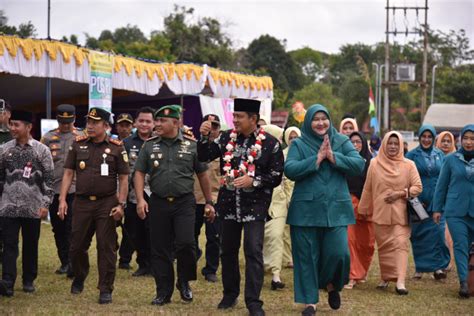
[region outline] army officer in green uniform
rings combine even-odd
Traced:
[[[144,219],[148,214],[149,218],[151,245],[151,267],[152,273],[155,278],[157,294],[151,304],[156,305],[163,305],[170,302],[173,291],[174,283],[173,249],[177,259],[177,287],[184,302],[192,302],[193,296],[188,281],[196,279],[196,256],[194,236],[195,216],[195,198],[193,192],[194,180],[193,176],[196,172],[206,199],[205,211],[209,221],[214,221],[215,212],[212,203],[211,187],[206,164],[198,161],[196,141],[187,135],[183,135],[179,127],[181,108],[175,105],[163,107],[155,113],[155,119],[156,129],[159,136],[151,138],[144,143],[135,165],[135,176],[134,181],[137,200],[137,212],[140,218]],[[152,193],[149,207],[143,196],[145,174],[150,174],[150,188]]]

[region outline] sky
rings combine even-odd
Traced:
[[[385,40],[386,17],[385,12],[386,0],[294,0],[280,1],[260,0],[256,1],[242,0],[198,1],[134,0],[51,0],[51,38],[61,39],[63,35],[77,34],[82,45],[85,40],[84,32],[97,38],[104,29],[112,30],[128,24],[136,25],[148,36],[152,30],[163,30],[163,19],[172,12],[175,4],[194,8],[196,17],[215,17],[223,24],[225,32],[232,38],[235,48],[245,47],[253,40],[264,34],[269,34],[281,40],[286,40],[286,49],[292,50],[308,46],[314,49],[335,54],[343,44],[363,43],[371,45]],[[474,47],[474,0],[429,0],[428,23],[431,29],[438,29],[444,31],[465,29],[472,48]],[[47,38],[47,0],[0,0],[0,10],[4,10],[9,20],[8,24],[17,26],[30,20],[37,28],[38,38]],[[420,10],[418,22],[414,11],[409,11],[406,21],[402,10],[394,16],[390,13],[390,28],[404,31],[407,24],[410,29],[419,23],[424,23],[424,13]],[[390,6],[424,6],[425,0],[390,0]],[[389,40],[403,44],[414,39],[414,36],[397,35]]]

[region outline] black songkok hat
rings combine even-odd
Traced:
[[[21,121],[28,123],[32,123],[33,121],[33,115],[31,112],[20,110],[13,110],[11,113],[11,115],[10,120],[14,120]]]
[[[260,112],[260,108],[261,102],[257,100],[249,99],[236,98],[235,100],[234,98],[234,112],[243,112],[258,113]]]

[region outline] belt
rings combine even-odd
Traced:
[[[77,195],[77,197],[78,197],[92,201],[95,201],[101,199],[110,197],[114,195],[115,194],[112,194],[104,196],[88,195]]]
[[[175,201],[175,197],[166,197],[166,200],[171,203],[173,203]]]

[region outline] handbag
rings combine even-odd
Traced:
[[[412,198],[408,198],[407,203],[408,216],[409,218],[410,223],[417,223],[425,221],[429,219],[430,217],[428,213],[423,206],[420,200],[416,197]]]

